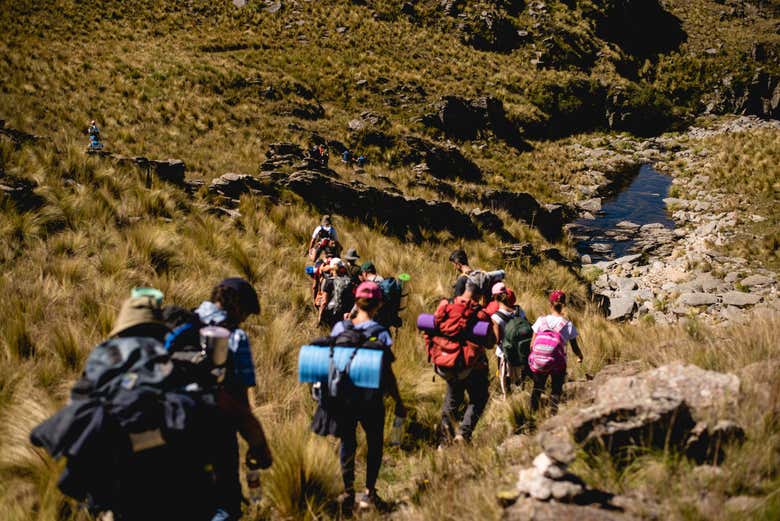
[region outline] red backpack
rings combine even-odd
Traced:
[[[475,366],[480,360],[480,354],[484,351],[484,347],[470,339],[468,335],[478,320],[484,319],[481,307],[476,303],[456,298],[452,302],[444,300],[440,304],[435,314],[435,323],[437,334],[427,337],[427,344],[429,359],[436,366],[447,368],[461,367],[466,368]]]

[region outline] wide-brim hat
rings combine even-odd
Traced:
[[[167,330],[167,327],[162,320],[161,309],[157,300],[150,296],[142,296],[140,297],[130,298],[124,301],[117,316],[114,326],[108,337],[114,337],[131,328],[141,325],[159,326],[162,331]]]
[[[355,261],[359,259],[360,257],[355,248],[350,248],[350,250],[349,248],[344,256],[343,254],[343,259],[345,259],[351,261]]]

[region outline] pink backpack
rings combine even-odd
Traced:
[[[536,335],[528,360],[530,369],[533,373],[542,374],[558,373],[566,371],[566,352],[564,343],[560,331],[569,323],[563,320],[556,328],[550,327],[549,321],[545,319]]]

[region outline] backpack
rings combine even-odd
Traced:
[[[208,519],[215,506],[213,475],[207,470],[216,460],[216,448],[213,440],[220,422],[213,389],[196,389],[182,385],[173,363],[161,343],[151,338],[132,337],[111,339],[95,347],[87,359],[82,377],[72,388],[70,402],[51,417],[34,428],[29,436],[33,445],[45,448],[54,458],[65,457],[68,461],[57,485],[63,493],[80,501],[86,501],[91,510],[111,510],[122,519],[159,519],[158,513],[166,518]]]
[[[466,303],[453,299],[439,306],[435,315],[436,333],[429,337],[427,344],[429,360],[437,367],[448,368],[466,368],[475,366],[479,362],[480,354],[484,352],[484,348],[468,336],[479,318],[480,306],[470,302]]]
[[[369,406],[382,407],[383,392],[381,383],[379,389],[369,389],[359,388],[354,385],[350,376],[351,365],[359,349],[384,349],[384,345],[377,341],[378,334],[388,330],[383,326],[378,324],[365,330],[356,329],[350,319],[342,321],[344,329],[338,336],[318,338],[310,343],[314,345],[330,346],[330,359],[327,380],[313,384],[318,405],[311,424],[312,431],[323,436],[332,435],[341,436],[343,424],[340,420],[346,415],[354,414],[355,410]],[[344,368],[338,367],[334,360],[334,346],[355,347]],[[386,357],[382,359],[384,367]]]
[[[201,345],[200,336],[200,329],[206,326],[195,312],[176,306],[170,305],[163,308],[162,313],[164,321],[171,331],[165,338],[164,345],[182,378],[208,385],[216,383],[215,377],[212,373],[213,366],[210,359]]]
[[[401,306],[401,301],[404,296],[401,282],[395,278],[385,278],[378,284],[382,292],[382,304],[375,318],[376,321],[386,327],[394,327],[398,328],[402,326],[403,322],[398,313],[404,309]]]
[[[329,229],[324,228],[326,227],[320,226],[318,231],[317,240],[328,239],[332,239],[332,232],[333,230],[332,225]]]
[[[340,275],[333,278],[333,292],[326,308],[328,314],[333,324],[343,318],[344,314],[349,312],[354,304],[354,294],[355,284],[351,277],[347,275]]]
[[[498,270],[490,272],[487,272],[477,269],[470,272],[466,275],[467,281],[476,285],[480,290],[480,295],[484,297],[489,297],[491,294],[492,286],[504,278],[504,270]]]
[[[560,332],[567,324],[566,320],[559,323],[557,327],[552,328],[547,319],[544,319],[533,343],[528,359],[529,367],[533,373],[542,374],[559,373],[566,370],[566,352],[564,343]]]
[[[531,342],[533,335],[533,330],[531,324],[526,317],[516,312],[510,319],[505,326],[503,339],[500,348],[510,365],[514,367],[522,367],[527,365],[531,347]]]

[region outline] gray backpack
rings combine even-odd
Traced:
[[[344,314],[350,311],[354,304],[354,283],[351,277],[347,275],[335,277],[333,281],[334,285],[333,295],[327,305],[327,312],[338,320],[342,319]]]

